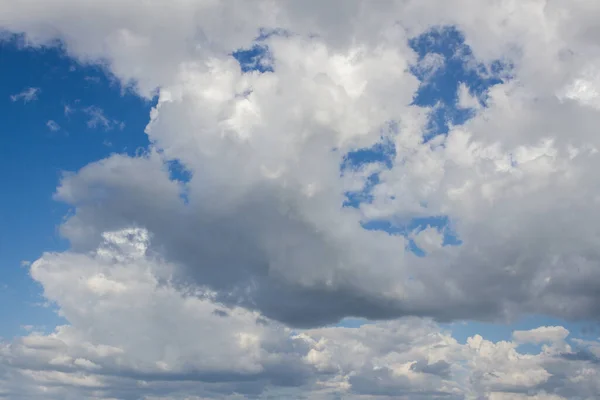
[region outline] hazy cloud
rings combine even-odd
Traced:
[[[18,93],[10,96],[11,101],[14,102],[21,101],[24,103],[28,103],[37,100],[38,96],[41,91],[40,88],[33,87],[29,87]]]

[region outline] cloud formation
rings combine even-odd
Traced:
[[[598,389],[600,365],[582,356],[600,350],[600,342],[567,341],[568,331],[561,327],[542,327],[529,331],[514,332],[515,341],[494,343],[477,335],[460,344],[434,322],[424,318],[409,318],[364,325],[358,328],[329,327],[296,331],[251,311],[218,303],[213,292],[194,288],[178,289],[173,283],[174,266],[152,251],[148,230],[132,229],[104,233],[101,245],[92,252],[47,253],[30,266],[31,277],[43,286],[45,297],[57,306],[59,313],[71,324],[57,327],[50,335],[33,331],[0,346],[0,387],[7,398],[185,399],[194,393],[202,398],[242,398],[272,395],[289,398],[358,398],[362,396],[417,399],[478,398],[592,398]],[[520,354],[518,347],[523,342],[546,342],[539,354]]]
[[[48,120],[46,124],[47,127],[50,131],[55,132],[59,131],[61,128],[59,124],[56,121],[52,120]]]
[[[71,324],[48,336],[36,336],[6,345],[3,358],[24,379],[42,380],[62,394],[64,381],[91,391],[87,395],[122,398],[197,390],[205,397],[236,393],[246,396],[277,388],[276,396],[290,396],[286,390],[310,391],[315,397],[329,393],[416,398],[592,398],[598,394],[597,364],[573,357],[564,327],[547,327],[514,334],[514,342],[491,343],[478,335],[459,345],[433,322],[469,319],[505,321],[527,313],[593,320],[600,318],[599,223],[595,207],[600,197],[598,142],[598,4],[597,0],[497,2],[472,0],[367,1],[258,1],[252,2],[174,1],[167,14],[160,3],[119,2],[112,5],[71,0],[0,2],[0,27],[25,34],[30,45],[42,45],[60,39],[71,56],[85,62],[103,62],[122,83],[148,99],[158,96],[146,131],[153,145],[145,155],[114,155],[64,177],[54,196],[75,209],[60,230],[73,244],[69,253],[46,255],[32,265],[32,274]],[[354,329],[321,328],[345,317],[396,320]],[[515,348],[521,343],[546,343],[539,355],[519,354]],[[90,109],[93,125],[108,128],[109,120]],[[187,172],[175,180],[169,167],[175,160]],[[135,317],[118,308],[124,303],[140,307]],[[93,14],[93,23],[72,23]],[[465,80],[445,85],[457,76]]]
[[[14,102],[21,101],[24,103],[29,103],[29,102],[37,100],[38,96],[40,92],[40,88],[30,87],[29,87],[20,92],[10,96],[11,101]]]
[[[107,131],[111,130],[115,127],[119,127],[121,130],[125,127],[124,122],[109,118],[105,115],[104,110],[99,107],[95,106],[88,106],[83,109],[83,112],[88,116],[87,125],[90,128],[101,128]],[[65,106],[65,115],[70,114],[73,110],[67,106]]]

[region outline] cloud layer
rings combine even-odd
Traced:
[[[31,265],[31,276],[44,287],[44,296],[59,308],[60,314],[70,322],[49,334],[34,332],[0,346],[0,382],[4,396],[11,398],[86,398],[151,399],[228,398],[266,396],[293,398],[372,398],[379,397],[420,399],[475,398],[503,399],[508,398],[592,398],[597,393],[600,373],[600,343],[566,339],[570,332],[562,327],[542,327],[529,331],[515,331],[513,341],[493,343],[477,335],[460,344],[430,319],[408,318],[365,325],[358,328],[329,327],[305,330],[293,330],[251,311],[218,303],[212,291],[176,289],[172,280],[175,267],[151,251],[149,233],[141,228],[104,233],[101,246],[90,253],[47,253]],[[518,346],[524,343],[542,344],[539,354],[520,353]]]

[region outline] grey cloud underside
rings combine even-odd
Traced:
[[[403,308],[399,302],[376,294],[379,288],[373,288],[373,293],[363,293],[359,276],[354,277],[342,270],[331,275],[339,274],[347,283],[328,285],[318,281],[305,287],[286,281],[285,276],[271,265],[280,259],[283,264],[279,267],[291,269],[309,268],[316,274],[342,262],[341,257],[326,243],[332,239],[315,232],[316,228],[294,218],[292,209],[287,213],[277,212],[277,208],[286,205],[271,198],[268,190],[255,189],[256,195],[246,194],[241,209],[228,210],[226,215],[216,216],[198,206],[192,198],[186,206],[179,197],[174,183],[167,180],[166,172],[155,169],[159,176],[149,176],[152,170],[147,159],[126,160],[114,158],[106,163],[124,161],[138,169],[152,186],[147,188],[136,186],[140,181],[127,170],[117,172],[121,187],[110,187],[114,182],[99,181],[90,182],[91,188],[82,186],[72,189],[69,185],[86,184],[84,174],[59,189],[59,193],[83,193],[83,197],[96,192],[105,193],[100,204],[89,206],[93,199],[85,198],[74,200],[83,202],[76,215],[62,230],[76,242],[85,239],[87,235],[99,235],[103,232],[134,225],[143,226],[152,232],[152,245],[155,250],[181,266],[175,277],[176,282],[184,287],[194,283],[216,291],[218,300],[226,304],[259,309],[264,315],[298,326],[317,325],[336,321],[349,314],[387,319],[397,314]],[[265,243],[267,239],[280,237],[280,242]],[[94,232],[83,229],[94,225]],[[402,240],[398,238],[398,247],[402,246]]]
[[[478,241],[478,248],[469,249],[470,231],[460,231],[467,244],[462,248],[449,250],[444,260],[435,256],[422,260],[403,252],[404,243],[401,237],[386,238],[384,233],[357,232],[395,242],[398,254],[388,256],[409,259],[406,264],[394,263],[371,282],[363,277],[376,274],[379,266],[391,262],[378,254],[360,263],[335,249],[360,245],[349,239],[336,237],[330,232],[319,233],[316,227],[296,218],[290,205],[271,195],[268,187],[256,189],[244,195],[244,203],[217,216],[190,197],[188,205],[181,200],[176,184],[168,180],[167,173],[146,158],[131,161],[131,170],[118,171],[118,183],[104,177],[98,181],[83,173],[78,177],[68,178],[59,191],[59,197],[68,192],[82,198],[67,199],[77,206],[77,213],[62,229],[76,244],[91,235],[132,225],[147,227],[153,234],[152,247],[180,266],[176,274],[176,281],[183,286],[195,284],[215,290],[220,302],[258,310],[267,316],[295,326],[312,326],[336,321],[346,316],[385,319],[409,314],[431,316],[444,321],[461,318],[488,319],[523,312],[545,312],[569,318],[597,318],[599,301],[597,287],[596,251],[590,250],[584,253],[585,242],[569,244],[577,247],[561,250],[564,228],[556,228],[560,222],[541,214],[534,225],[536,231],[542,227],[543,235],[530,231],[530,226],[511,226],[512,231],[496,232],[478,222],[469,227]],[[424,294],[395,298],[381,293],[389,283],[409,274],[422,279]],[[535,288],[544,273],[562,277],[540,289]],[[590,218],[577,211],[568,221]],[[497,247],[498,236],[509,236],[501,249]],[[453,298],[448,291],[449,284],[460,290]],[[102,177],[102,165],[88,167]],[[567,264],[573,273],[564,276],[560,271]],[[105,162],[108,168],[121,162],[116,158]],[[584,204],[562,206],[568,209],[581,210]],[[529,237],[526,250],[521,250],[523,237]],[[494,213],[503,214],[502,206],[498,205]],[[591,225],[581,220],[581,229]],[[102,192],[100,203],[93,197]],[[359,221],[355,219],[356,230],[360,232]],[[437,276],[430,276],[427,271],[436,271]],[[139,186],[145,180],[151,187]],[[306,274],[305,280],[296,273]]]

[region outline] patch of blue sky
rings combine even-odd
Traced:
[[[383,231],[393,235],[399,235],[408,238],[408,250],[412,251],[415,255],[422,257],[427,255],[415,242],[411,237],[411,235],[429,227],[437,229],[443,236],[443,246],[459,246],[462,242],[455,231],[452,228],[451,222],[447,216],[438,216],[416,217],[407,219],[404,221],[398,220],[394,221],[384,220],[372,220],[362,223],[363,229]]]
[[[232,55],[238,62],[243,73],[254,71],[257,71],[262,73],[269,72],[273,72],[273,64],[267,45],[260,43],[256,43],[248,49],[239,49],[232,53]]]
[[[112,153],[126,153],[132,155],[147,147],[149,143],[144,131],[153,103],[145,101],[121,86],[100,66],[82,65],[68,57],[60,47],[26,48],[18,35],[0,39],[0,134],[2,138],[0,149],[0,180],[3,185],[0,201],[0,303],[12,305],[0,309],[0,337],[10,337],[23,333],[19,327],[23,325],[47,326],[52,328],[61,321],[49,308],[38,306],[42,300],[40,289],[30,279],[27,268],[19,266],[23,260],[35,260],[45,251],[64,251],[69,245],[58,235],[58,227],[68,212],[66,205],[55,202],[52,198],[63,172],[76,170],[91,162],[107,157]],[[35,87],[37,95],[26,101],[14,95]]]
[[[347,171],[357,170],[369,164],[377,163],[382,165],[386,168],[391,168],[396,155],[395,147],[391,138],[382,136],[380,141],[368,148],[364,148],[349,152],[344,156],[340,168],[342,176]],[[346,199],[343,204],[344,207],[349,207],[358,208],[361,203],[369,203],[373,201],[372,190],[379,182],[379,173],[373,173],[367,177],[364,187],[360,190],[356,191],[349,191],[345,193]]]
[[[270,29],[262,28],[259,33],[259,34],[254,40],[251,46],[235,50],[231,54],[238,62],[243,73],[256,71],[262,73],[274,71],[274,60],[268,46],[267,41],[270,37],[275,36],[288,37],[293,34],[283,29]]]
[[[459,84],[465,84],[472,96],[477,99],[482,107],[486,107],[487,92],[493,86],[501,83],[510,77],[510,65],[500,60],[494,61],[489,66],[476,61],[470,47],[465,42],[464,35],[454,27],[446,26],[427,32],[410,40],[409,44],[418,56],[418,62],[411,67],[411,72],[422,81],[412,103],[418,106],[432,108],[427,129],[423,139],[427,141],[438,135],[447,133],[451,125],[455,126],[463,124],[474,116],[474,110],[467,108],[461,108],[457,106]]]
[[[392,167],[396,154],[395,146],[391,138],[382,136],[380,141],[370,147],[348,152],[343,159],[341,167],[342,171],[349,169],[356,169],[370,163],[380,163],[386,166],[388,169]]]
[[[341,206],[346,207],[359,208],[361,204],[366,203],[371,203],[373,199],[372,191],[375,186],[380,183],[379,173],[373,173],[368,176],[362,189],[357,191],[348,191],[344,193],[346,198]]]
[[[189,203],[189,195],[187,183],[191,180],[192,176],[192,172],[183,164],[177,159],[168,160],[167,164],[170,179],[176,181],[183,183],[182,191],[180,197],[186,205]]]
[[[284,30],[278,29],[272,30],[262,29],[250,48],[244,48],[238,49],[230,54],[238,61],[238,62],[243,73],[255,71],[262,73],[274,71],[274,61],[270,52],[267,44],[265,43],[268,38],[274,35],[286,36],[290,34]]]
[[[339,323],[331,325],[333,326],[349,328],[358,328],[364,325],[368,324],[373,323],[373,322],[363,318],[355,318],[350,317],[342,319]]]
[[[390,122],[383,130],[378,142],[369,147],[357,149],[349,152],[344,155],[340,166],[340,174],[342,175],[349,171],[356,171],[370,164],[380,164],[387,169],[391,169],[396,157],[396,150],[393,138],[398,132],[398,125],[394,122]],[[372,190],[376,185],[380,183],[379,176],[379,172],[375,172],[367,177],[364,187],[358,191],[349,191],[345,193],[346,199],[343,204],[343,207],[348,207],[359,208],[361,203],[369,203],[373,201]]]

